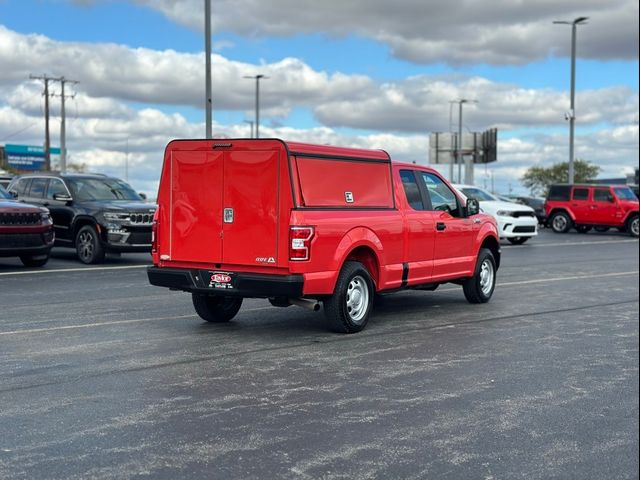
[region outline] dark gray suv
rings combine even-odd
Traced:
[[[147,202],[126,183],[116,178],[95,174],[72,174],[34,173],[14,177],[8,187],[9,191],[21,201],[47,207],[51,213],[54,225],[56,246],[75,248],[79,259],[84,263],[90,264],[103,262],[106,252],[151,252],[151,228],[156,206]]]

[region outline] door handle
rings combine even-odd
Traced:
[[[446,228],[446,224],[442,222],[438,222],[437,221],[436,226],[437,231],[444,231]]]

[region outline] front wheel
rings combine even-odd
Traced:
[[[24,266],[29,267],[42,267],[47,263],[49,258],[49,254],[42,255],[36,255],[20,256],[20,259]]]
[[[511,238],[507,238],[507,239],[511,244],[515,245],[519,245],[523,244],[528,241],[530,237],[513,237]]]
[[[492,252],[488,249],[481,249],[478,258],[474,276],[464,281],[463,286],[464,295],[469,303],[485,303],[489,301],[494,291],[496,283],[496,263]]]
[[[86,264],[92,264],[101,263],[104,259],[105,255],[105,251],[98,236],[96,229],[90,225],[86,225],[79,229],[75,241],[76,250],[79,260]]]
[[[236,316],[241,307],[243,299],[242,297],[230,297],[210,296],[202,294],[193,293],[192,298],[193,304],[197,314],[204,320],[213,323],[220,323],[227,322]]]
[[[550,222],[552,229],[555,233],[567,233],[571,227],[572,223],[571,219],[567,213],[563,212],[557,212],[551,217]]]
[[[631,236],[635,237],[639,237],[639,233],[640,228],[639,223],[639,216],[636,214],[629,218],[626,229]]]
[[[367,324],[373,301],[375,290],[369,273],[362,263],[348,260],[343,267],[339,275],[334,293],[331,297],[323,302],[326,319],[331,330],[341,333],[354,333],[363,330]]]

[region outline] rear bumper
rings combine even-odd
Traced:
[[[149,282],[153,285],[195,293],[201,293],[216,296],[231,296],[251,298],[260,298],[279,297],[300,298],[303,294],[304,279],[302,275],[266,275],[230,272],[223,272],[231,277],[231,281],[217,287],[211,285],[210,279],[216,271],[212,270],[167,268],[149,267],[147,271]]]

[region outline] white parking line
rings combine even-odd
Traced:
[[[129,269],[146,268],[152,265],[148,264],[144,265],[118,266],[95,267],[75,268],[60,269],[42,270],[19,271],[15,272],[4,272],[0,273],[0,276],[27,275],[30,274],[45,274],[52,273],[75,272],[95,271],[110,270],[120,270]]]
[[[107,326],[123,324],[140,323],[168,320],[182,319],[187,318],[197,318],[197,314],[191,314],[189,315],[185,315],[166,317],[158,317],[139,319],[122,320],[110,322],[99,322],[88,324],[83,324],[54,327],[17,330],[4,332],[0,332],[0,336],[4,336],[22,334],[48,332],[75,329],[79,329],[103,326]],[[258,308],[246,309],[240,312],[249,312],[270,309],[274,307],[260,307]]]
[[[525,249],[529,247],[546,247],[569,246],[596,245],[601,244],[605,244],[609,245],[614,244],[638,242],[638,239],[627,239],[623,240],[616,240],[594,241],[572,242],[544,243],[535,243],[537,242],[530,243],[525,246],[519,245],[501,245],[501,247],[516,248],[516,249],[521,248]]]
[[[64,330],[77,329],[135,323],[140,323],[188,318],[197,318],[197,315],[193,314],[168,317],[158,317],[139,319],[122,320],[110,322],[99,322],[88,324],[71,325],[56,327],[18,330],[4,332],[0,332],[0,336],[18,335],[23,334],[50,332]],[[623,276],[638,275],[640,271],[615,272],[595,275],[591,274],[577,275],[512,282],[497,283],[497,287],[503,287],[525,285],[532,284],[573,280]],[[272,309],[272,306],[267,306],[241,310],[242,313]],[[440,292],[446,292],[459,291],[461,287],[451,287],[438,290]]]

